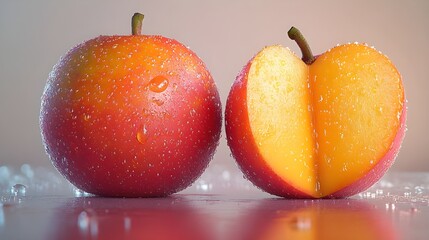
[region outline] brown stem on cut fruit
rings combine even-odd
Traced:
[[[288,32],[288,34],[289,38],[295,41],[298,45],[302,53],[302,60],[308,65],[312,64],[315,60],[316,59],[312,53],[311,49],[301,32],[296,28],[295,27],[291,27],[291,28]]]
[[[144,15],[140,13],[135,13],[132,17],[132,35],[141,35],[142,26],[143,18],[144,20]]]

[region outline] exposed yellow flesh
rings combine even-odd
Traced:
[[[311,66],[307,66],[289,50],[280,46],[271,46],[263,49],[252,61],[248,76],[247,89],[247,103],[250,124],[255,141],[262,156],[270,168],[283,179],[296,188],[312,196],[317,197],[328,195],[354,182],[370,170],[382,157],[389,150],[400,124],[399,119],[404,99],[400,76],[388,59],[373,49],[362,45],[350,44],[337,47],[321,56]]]
[[[316,194],[316,172],[314,166],[314,149],[311,114],[309,110],[310,96],[308,89],[308,67],[290,51],[280,46],[273,46],[264,49],[254,58],[248,74],[247,93],[247,100],[249,119],[253,135],[260,151],[269,166],[283,179],[293,184],[295,188],[307,193]]]
[[[356,44],[350,44],[337,47],[326,53],[312,64],[310,68],[310,82],[312,87],[315,123],[315,129],[318,134],[316,138],[319,147],[318,156],[319,179],[321,183],[321,190],[323,195],[330,194],[347,186],[359,179],[373,167],[385,154],[389,149],[395,137],[400,124],[400,115],[402,111],[404,96],[400,76],[390,61],[383,55],[371,48]]]

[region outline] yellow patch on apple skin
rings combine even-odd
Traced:
[[[262,156],[271,169],[287,182],[297,189],[310,195],[317,196],[317,181],[315,165],[315,158],[311,110],[310,105],[310,95],[308,89],[308,79],[309,71],[307,66],[288,49],[278,46],[272,46],[264,49],[253,59],[248,75],[247,90],[247,101],[249,121],[254,139]]]

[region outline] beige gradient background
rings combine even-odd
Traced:
[[[429,0],[389,0],[375,1],[371,0],[349,1],[338,0],[322,1],[289,1],[271,0],[259,1],[249,0],[229,1],[225,0],[209,1],[188,0],[182,1],[126,1],[78,0],[74,1],[36,0],[0,0],[0,165],[19,166],[25,162],[35,166],[51,166],[42,146],[38,124],[40,99],[48,74],[52,67],[65,52],[78,43],[100,35],[130,34],[130,16],[138,10],[146,15],[143,27],[144,34],[158,34],[179,40],[198,54],[210,70],[217,84],[224,108],[230,87],[240,69],[262,47],[273,44],[283,44],[299,54],[297,46],[287,38],[287,30],[293,25],[301,29],[309,41],[314,53],[321,53],[338,43],[355,42],[365,42],[376,47],[391,59],[402,74],[408,100],[408,131],[402,148],[393,169],[408,171],[429,171],[429,46]],[[220,145],[211,165],[220,165],[231,169],[236,168],[223,134]]]

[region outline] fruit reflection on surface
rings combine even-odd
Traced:
[[[63,208],[74,207],[68,211],[57,211],[57,215],[52,215],[55,219],[52,223],[47,239],[152,239],[165,240],[170,239],[187,240],[213,239],[209,221],[205,216],[197,211],[182,198],[149,198],[145,199],[115,198],[76,198],[69,200]]]
[[[234,157],[246,177],[260,188],[272,194],[284,197],[309,198],[331,197],[336,198],[351,196],[368,188],[378,180],[392,164],[398,152],[404,136],[406,115],[405,99],[401,76],[390,60],[375,49],[363,44],[353,43],[336,46],[315,59],[308,48],[304,48],[302,36],[297,41],[303,49],[303,61],[287,48],[278,45],[265,47],[251,59],[239,74],[231,89],[228,97],[225,116],[227,141]],[[293,27],[291,38],[296,39],[297,30]]]
[[[222,121],[222,113],[219,95],[211,75],[200,58],[187,47],[175,40],[160,36],[140,35],[142,14],[135,14],[133,20],[133,36],[100,36],[85,42],[71,49],[54,67],[50,74],[42,98],[40,117],[40,125],[45,148],[52,162],[62,175],[77,187],[87,192],[104,196],[121,196],[134,197],[165,196],[184,189],[202,174],[212,157],[219,141]]]
[[[379,239],[396,239],[396,235],[391,222],[382,212],[363,202],[356,201],[330,202],[318,202],[307,204],[300,202],[287,203],[275,200],[267,200],[258,207],[250,211],[249,215],[245,215],[245,222],[251,223],[248,225],[242,225],[240,239],[257,240],[305,239],[307,240],[360,239],[376,240]]]

